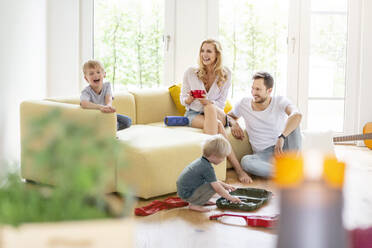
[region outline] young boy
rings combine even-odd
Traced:
[[[113,95],[112,97],[111,87],[109,82],[103,83],[103,79],[105,78],[106,74],[103,67],[99,61],[89,60],[83,66],[83,71],[85,80],[90,84],[81,92],[80,103],[81,107],[87,109],[98,109],[104,113],[111,113],[116,112],[115,108],[112,105]],[[131,120],[128,116],[117,114],[117,130],[121,130],[130,127],[131,124]]]
[[[190,203],[189,208],[196,211],[204,212],[211,211],[208,209],[203,207],[204,204],[209,205],[213,204],[209,199],[216,193],[230,201],[236,203],[241,202],[239,198],[230,195],[228,191],[233,191],[237,188],[217,180],[214,170],[211,163],[216,165],[222,162],[227,155],[231,153],[231,147],[228,141],[222,135],[214,135],[205,142],[203,146],[203,156],[197,159],[187,166],[182,172],[177,181],[177,190],[179,197]]]

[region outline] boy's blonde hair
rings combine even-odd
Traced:
[[[231,146],[230,144],[222,135],[218,134],[219,135],[214,135],[206,140],[203,145],[203,155],[206,157],[213,155],[220,157],[225,157],[231,153]]]
[[[88,69],[92,69],[99,68],[104,72],[104,70],[103,66],[99,61],[95,60],[88,60],[88,61],[84,63],[83,67],[83,71],[84,75],[85,75]]]

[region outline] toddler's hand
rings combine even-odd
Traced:
[[[227,184],[226,183],[225,188],[226,190],[230,192],[237,190],[235,189],[237,188],[231,185]]]
[[[241,203],[241,200],[237,197],[233,197],[233,196],[229,199],[227,199],[233,203]]]

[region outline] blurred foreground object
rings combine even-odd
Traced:
[[[372,227],[371,227],[367,229],[362,229],[358,228],[350,231],[350,235],[352,242],[352,248],[367,248],[372,247]]]
[[[343,199],[342,192],[345,164],[338,161],[333,155],[325,156],[321,153],[311,152],[303,155],[291,153],[276,157],[275,162],[275,181],[280,189],[280,209],[279,232],[277,246],[279,248],[345,248],[350,247],[348,241],[346,232],[343,225],[342,219]]]
[[[23,183],[17,173],[8,174],[4,183],[0,188],[0,224],[8,224],[16,226],[23,223],[36,222],[49,222],[71,220],[99,219],[114,216],[125,216],[125,210],[130,202],[130,195],[123,194],[126,203],[114,209],[112,201],[106,197],[107,187],[112,188],[112,169],[124,159],[122,150],[114,137],[96,136],[96,130],[61,118],[61,111],[55,110],[39,118],[34,119],[29,129],[28,136],[23,140],[26,144],[21,152],[27,154],[27,158],[32,158],[34,165],[33,172],[47,178],[50,184],[44,185]],[[57,130],[55,133],[47,132],[51,129]],[[121,184],[122,192],[127,192]]]

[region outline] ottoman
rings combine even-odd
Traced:
[[[118,166],[116,175],[117,185],[123,183],[131,188],[136,196],[146,199],[157,196],[176,192],[176,181],[182,170],[190,163],[202,155],[202,142],[210,136],[208,135],[175,128],[166,128],[148,125],[135,125],[127,129],[118,132],[117,137],[121,143],[126,156],[127,166],[125,167]],[[214,166],[217,178],[220,180],[225,180],[226,174],[226,159],[221,164]],[[120,193],[120,186],[118,190]]]

